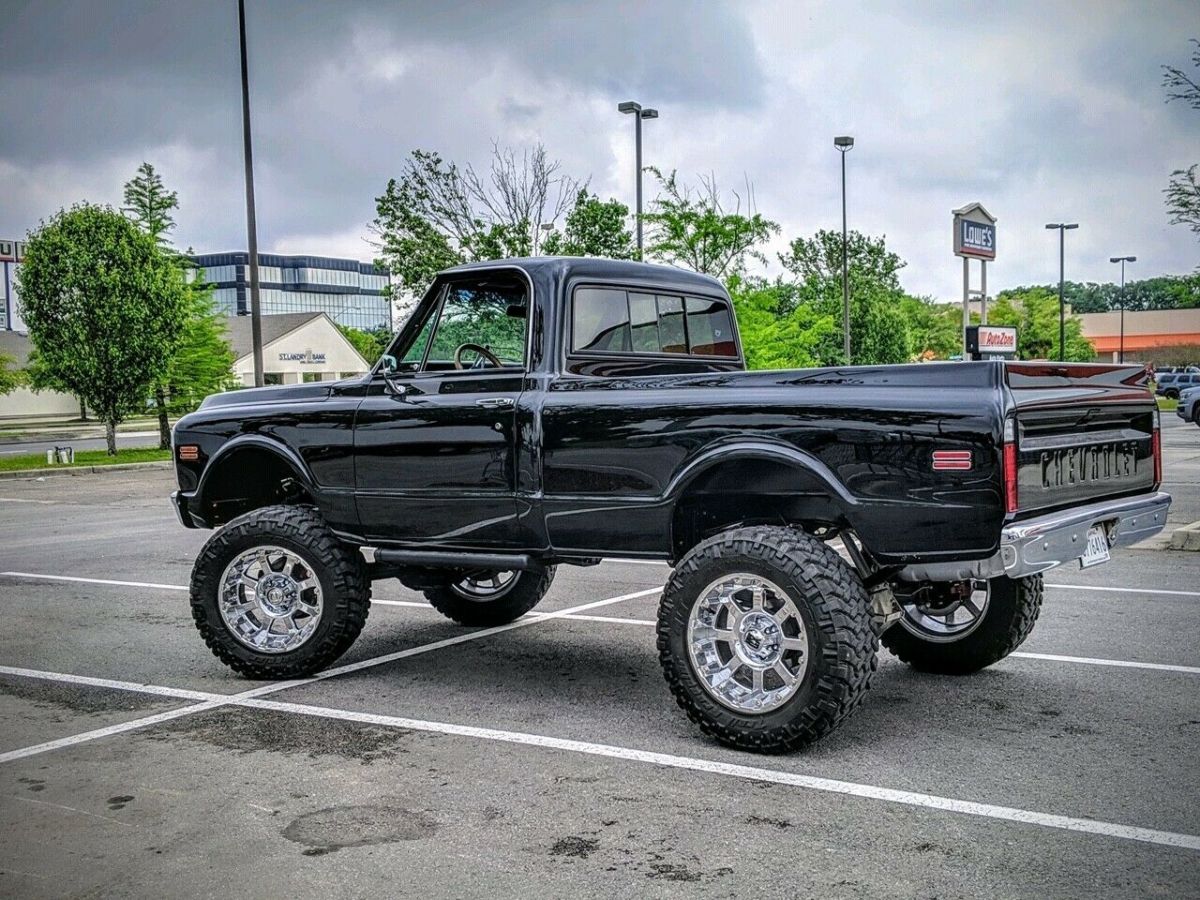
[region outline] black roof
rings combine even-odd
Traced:
[[[443,270],[442,275],[508,266],[523,269],[532,280],[542,277],[575,278],[591,278],[616,281],[628,280],[681,287],[690,287],[707,292],[724,289],[722,283],[714,277],[680,268],[633,261],[587,257],[547,256],[548,257],[512,258],[470,263]]]

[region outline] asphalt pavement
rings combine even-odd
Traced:
[[[190,621],[186,590],[192,560],[208,534],[178,527],[166,500],[171,473],[156,471],[0,482],[0,896],[375,897],[409,896],[1038,897],[1200,896],[1200,555],[1134,547],[1097,569],[1050,572],[1042,617],[1018,654],[967,679],[917,674],[884,652],[864,707],[835,734],[802,753],[763,757],[729,750],[703,738],[672,702],[658,667],[652,623],[666,565],[612,561],[590,569],[563,568],[535,613],[505,629],[463,629],[393,582],[376,583],[371,617],[359,641],[325,677],[287,684],[242,681],[209,654]],[[1174,494],[1173,524],[1200,519],[1200,430],[1164,418],[1168,489]]]

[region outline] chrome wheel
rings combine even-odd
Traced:
[[[517,582],[519,573],[515,571],[478,571],[465,576],[452,585],[452,590],[461,597],[473,601],[486,602],[498,599],[508,593]]]
[[[792,598],[774,583],[755,574],[737,573],[722,577],[706,587],[689,613],[687,641],[692,666],[704,689],[721,704],[740,713],[767,713],[782,705],[793,696],[803,682],[810,652],[808,635],[801,615]]]
[[[905,598],[899,598],[903,611],[901,623],[904,628],[915,635],[931,642],[951,642],[961,639],[978,627],[986,615],[990,594],[989,582],[982,580],[967,582],[961,590],[957,584],[939,584]]]
[[[312,566],[293,551],[276,546],[265,546],[247,550],[236,557],[225,569],[220,582],[218,604],[223,621],[232,635],[245,646],[263,653],[285,653],[296,649],[311,637],[320,621],[323,607],[323,592]]]

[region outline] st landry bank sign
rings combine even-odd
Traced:
[[[315,352],[310,349],[302,353],[294,352],[279,352],[278,357],[280,362],[297,362],[303,365],[322,365],[326,363],[326,354],[323,352]]]

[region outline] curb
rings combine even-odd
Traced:
[[[1200,521],[1176,528],[1170,537],[1169,549],[1180,551],[1200,551]]]
[[[0,472],[0,480],[23,479],[38,479],[48,477],[76,476],[114,472],[125,472],[151,470],[164,470],[173,468],[173,461],[165,460],[136,463],[122,463],[106,465],[67,467],[54,467],[42,469],[31,469]]]

